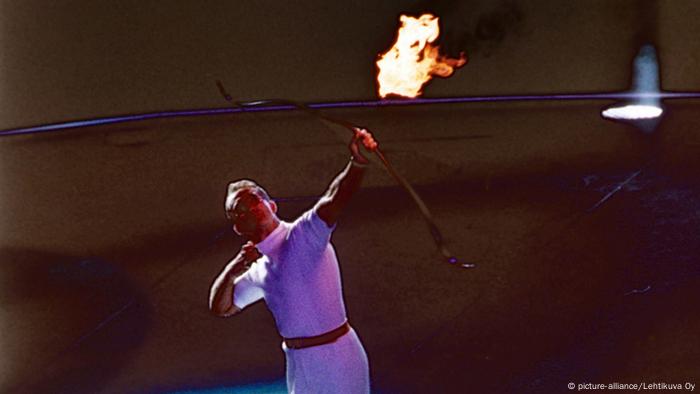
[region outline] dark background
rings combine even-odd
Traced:
[[[653,134],[600,118],[600,110],[611,101],[536,102],[332,110],[324,112],[371,128],[394,166],[414,185],[430,207],[451,251],[478,267],[465,270],[442,262],[418,211],[409,198],[377,164],[368,171],[365,185],[341,220],[333,239],[340,259],[350,320],[362,339],[370,357],[373,389],[383,393],[501,392],[516,393],[566,392],[568,383],[700,383],[700,345],[698,338],[700,187],[697,180],[700,141],[696,100],[666,101],[664,118]],[[163,119],[0,138],[0,392],[155,393],[192,389],[231,388],[283,379],[284,358],[271,316],[261,304],[228,321],[210,316],[206,306],[209,283],[240,246],[222,215],[226,182],[243,177],[255,178],[280,200],[281,215],[289,220],[308,208],[347,161],[347,131],[330,129],[305,114],[288,112]],[[450,78],[429,83],[425,97],[625,91],[631,85],[631,62],[643,42],[656,45],[663,90],[695,91],[700,84],[699,4],[692,1],[552,1],[320,2],[150,1],[90,2],[77,0],[58,2],[0,2],[0,129],[124,114],[226,106],[213,81],[222,80],[236,101],[281,97],[309,102],[375,98],[374,59],[392,44],[400,13],[432,10],[442,18],[442,46],[449,53],[466,52],[470,62]]]

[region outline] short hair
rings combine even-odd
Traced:
[[[229,213],[233,209],[233,205],[236,194],[243,190],[249,190],[256,194],[259,197],[267,201],[272,201],[265,189],[263,188],[255,182],[249,179],[240,179],[242,180],[233,181],[228,184],[227,191],[227,195],[225,201],[225,207],[226,216],[230,217]]]

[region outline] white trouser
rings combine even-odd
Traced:
[[[283,343],[282,347],[286,357],[286,368],[287,390],[291,394],[369,394],[369,366],[367,356],[356,332],[350,327],[350,331],[332,343],[300,349],[289,349]]]

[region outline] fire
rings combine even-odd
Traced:
[[[448,77],[453,73],[455,68],[463,66],[467,61],[466,56],[461,53],[460,58],[455,59],[440,55],[438,46],[432,45],[439,35],[438,17],[431,14],[424,14],[417,18],[404,15],[400,16],[401,26],[398,31],[396,42],[388,51],[380,55],[376,63],[378,70],[377,78],[379,97],[384,98],[392,94],[410,98],[414,98],[422,94],[422,87],[435,76]]]

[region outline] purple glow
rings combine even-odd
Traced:
[[[591,93],[569,94],[515,95],[491,96],[475,96],[436,98],[397,99],[361,101],[328,102],[305,104],[312,109],[322,109],[401,106],[418,105],[470,103],[484,102],[488,103],[522,101],[565,101],[588,100],[628,100],[642,97],[647,98],[670,99],[695,99],[700,98],[700,92],[667,92],[642,94],[625,92],[626,93]],[[260,105],[255,106],[169,111],[111,117],[74,121],[29,127],[10,129],[0,131],[0,136],[7,136],[40,133],[100,125],[164,118],[217,115],[250,112],[269,112],[297,110],[294,105]]]

